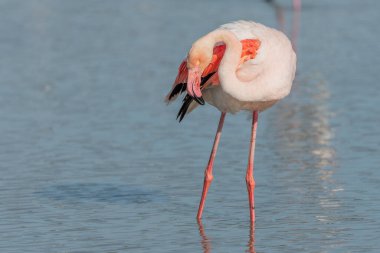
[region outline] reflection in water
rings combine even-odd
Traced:
[[[201,220],[198,220],[198,224],[199,232],[201,239],[201,244],[204,253],[210,253],[211,251],[212,246],[211,245],[211,241],[207,236],[205,232],[205,230]],[[247,250],[244,252],[255,253],[256,253],[255,246],[254,247],[255,241],[255,225],[251,223],[250,228],[249,236],[249,240],[247,246]]]
[[[314,205],[319,207],[315,212],[315,218],[318,223],[322,224],[335,222],[336,217],[333,212],[343,205],[336,196],[337,192],[344,190],[333,177],[336,170],[336,153],[332,143],[334,136],[330,122],[331,118],[334,114],[328,106],[331,92],[326,78],[316,75],[311,75],[305,78],[297,70],[297,78],[295,81],[291,96],[287,99],[287,103],[281,103],[275,108],[276,112],[274,121],[277,129],[278,137],[275,142],[275,146],[285,163],[291,167],[298,168],[302,171],[306,171],[305,176],[302,181],[309,182],[309,187],[302,186],[298,186],[297,183],[292,182],[293,187],[301,189],[310,197],[310,202]],[[301,9],[300,1],[297,9],[296,1],[294,1],[294,9],[292,17],[292,24],[290,36],[294,50],[297,51],[297,42],[299,34]],[[270,1],[275,11],[278,23],[279,29],[286,33],[285,20],[285,15],[283,6],[274,1]],[[331,228],[320,232],[326,237],[333,236],[338,232],[335,229]],[[294,150],[306,150],[303,158],[294,154]],[[284,181],[288,180],[297,172],[293,170],[288,172],[287,177]],[[302,198],[300,201],[305,202]]]
[[[251,223],[250,227],[250,231],[248,245],[247,244],[248,250],[245,252],[254,253],[256,252],[254,244],[255,244],[255,224],[253,223]]]
[[[211,243],[207,236],[206,236],[204,228],[201,220],[198,220],[199,234],[200,232],[201,239],[201,243],[203,250],[204,253],[210,253],[211,251]]]
[[[326,81],[321,78],[312,77],[314,78],[302,81],[302,86],[295,85],[292,94],[287,103],[283,103],[278,106],[274,120],[278,130],[278,135],[276,147],[282,158],[289,166],[288,177],[296,175],[304,182],[308,182],[308,186],[303,183],[299,185],[293,179],[290,189],[293,190],[297,188],[303,192],[310,199],[300,199],[301,202],[311,204],[317,207],[313,212],[315,220],[321,224],[332,223],[337,220],[334,211],[339,209],[342,204],[337,197],[337,192],[344,190],[340,185],[333,177],[337,169],[336,160],[335,149],[332,144],[334,136],[331,125],[330,120],[334,114],[328,106],[330,95],[329,88]],[[325,230],[320,230],[321,234],[327,238],[336,234],[338,232],[333,228],[328,228]],[[304,150],[304,157],[294,154],[293,150]]]
[[[317,166],[320,168],[324,166],[333,165],[335,151],[330,146],[330,142],[333,136],[329,123],[329,119],[332,113],[326,106],[330,96],[330,92],[324,79],[319,77],[313,77],[308,80],[309,85],[302,87],[297,87],[298,80],[296,80],[292,91],[293,95],[296,99],[287,105],[283,104],[283,107],[287,107],[285,112],[279,121],[289,123],[287,130],[293,133],[288,136],[287,145],[294,145],[294,135],[303,135],[295,137],[301,141],[308,142],[311,140],[313,141],[304,147],[312,147],[312,151],[313,156],[318,158]],[[293,10],[291,35],[291,39],[295,52],[297,47],[297,43],[300,27],[301,0],[293,0]],[[285,27],[284,8],[275,1],[268,1],[275,10],[279,28],[285,33]],[[305,97],[309,98],[307,104],[299,98]],[[325,179],[329,173],[324,173]],[[303,130],[302,125],[306,125]],[[304,137],[311,137],[306,139]]]
[[[320,168],[335,165],[335,151],[331,146],[331,142],[334,136],[330,124],[330,119],[334,114],[328,107],[328,102],[330,97],[330,93],[326,81],[321,78],[315,77],[311,78],[315,80],[304,80],[302,86],[298,86],[296,81],[292,92],[292,96],[288,99],[288,103],[279,104],[277,108],[279,113],[276,117],[277,124],[283,127],[284,135],[280,137],[284,141],[281,143],[287,146],[283,148],[282,152],[286,152],[286,150],[293,150],[296,148],[302,148],[310,151],[312,164],[306,162],[303,167],[305,169],[311,165]],[[283,159],[291,159],[295,156],[290,154]],[[289,160],[290,163],[295,161]]]

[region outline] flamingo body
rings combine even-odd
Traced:
[[[288,39],[282,32],[251,21],[238,21],[233,23],[226,24],[204,36],[198,39],[192,46],[187,57],[179,66],[178,73],[171,90],[167,96],[165,101],[170,102],[180,94],[186,92],[182,105],[177,116],[180,121],[190,112],[200,104],[207,102],[222,111],[209,162],[206,168],[202,195],[198,211],[197,218],[201,218],[208,190],[213,178],[212,171],[226,113],[235,113],[241,110],[253,111],[252,124],[252,129],[246,179],[250,211],[250,219],[253,224],[255,220],[254,192],[255,184],[253,176],[255,144],[258,118],[258,112],[265,110],[289,94],[295,74],[296,64],[296,56]]]
[[[223,86],[223,81],[219,77],[224,74],[220,72],[219,68],[221,61],[225,55],[226,47],[222,41],[216,43],[213,49],[213,55],[212,60],[202,73],[202,77],[205,81],[202,84],[202,94],[205,101],[214,106],[223,112],[235,113],[241,110],[257,111],[262,111],[273,105],[279,100],[289,94],[295,74],[296,60],[296,56],[289,40],[282,32],[251,21],[239,21],[223,25],[215,31],[222,30],[226,30],[232,33],[241,44],[241,51],[239,63],[234,69],[238,80],[241,81],[243,88],[233,83],[225,83],[225,86],[231,87],[235,91],[232,93]],[[173,101],[180,93],[185,91],[186,81],[188,77],[188,71],[185,59],[180,66],[178,74],[171,90],[166,98],[167,103]],[[185,114],[178,115],[183,117],[187,113],[191,112],[199,104],[188,95],[184,100]],[[260,94],[259,98],[254,94]]]

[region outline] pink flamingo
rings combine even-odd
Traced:
[[[300,11],[301,9],[301,0],[293,0],[293,6],[295,11]]]
[[[301,0],[293,0],[293,7],[294,11],[300,11],[301,9]],[[271,3],[275,2],[273,1],[275,0],[266,0],[266,2]]]
[[[250,148],[246,178],[249,201],[250,219],[253,224],[255,220],[255,214],[254,195],[255,183],[253,175],[255,143],[258,118],[258,113],[270,107],[289,94],[295,74],[296,64],[296,56],[288,39],[282,32],[251,21],[239,21],[232,23],[226,24],[202,37],[192,45],[187,57],[179,67],[179,71],[172,88],[166,98],[166,102],[171,102],[180,94],[186,91],[182,106],[179,111],[177,117],[181,121],[183,117],[199,105],[203,105],[205,101],[214,106],[221,111],[221,115],[209,161],[205,171],[203,190],[196,219],[201,219],[207,193],[213,177],[212,171],[226,113],[235,113],[241,110],[247,110],[253,112],[252,131],[250,141]]]
[[[296,51],[297,47],[297,41],[300,28],[300,24],[301,4],[301,0],[293,0],[293,11],[294,9],[293,15],[292,26],[291,37],[291,41],[293,45],[294,50]],[[285,32],[285,25],[284,8],[273,0],[266,0],[266,2],[270,3],[273,7],[274,8],[276,13],[277,19],[279,25],[279,29],[283,32]]]

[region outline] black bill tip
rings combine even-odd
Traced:
[[[195,96],[193,97],[196,102],[201,105],[204,105],[205,103],[204,99],[202,98],[204,97],[199,97]]]

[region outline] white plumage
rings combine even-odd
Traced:
[[[220,85],[205,90],[203,93],[205,101],[216,107],[221,111],[234,113],[240,110],[257,110],[262,111],[289,94],[295,74],[296,64],[296,56],[289,40],[283,33],[279,31],[254,22],[246,21],[239,21],[223,25],[218,30],[227,30],[233,33],[238,41],[246,39],[257,39],[261,41],[261,44],[255,59],[247,61],[238,67],[235,72],[238,82],[229,82],[223,78],[222,67],[222,63],[219,69]],[[228,58],[227,49],[224,58],[228,68],[232,67]],[[233,70],[231,70],[228,74],[233,74]],[[233,53],[238,54],[238,52]]]

